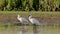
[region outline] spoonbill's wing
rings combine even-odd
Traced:
[[[22,18],[22,22],[25,24],[28,24],[29,22],[26,18]]]
[[[36,24],[39,25],[40,23],[37,19],[33,18],[32,17],[31,22]]]

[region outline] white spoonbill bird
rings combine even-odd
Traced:
[[[31,13],[29,16],[29,20],[32,24],[39,25],[40,25],[40,23],[37,19],[33,18],[32,17]]]
[[[23,24],[29,24],[29,21],[25,18],[24,18],[20,15],[18,13],[18,15],[17,19]]]

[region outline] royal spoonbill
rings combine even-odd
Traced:
[[[24,30],[26,28],[26,23],[27,24],[31,24],[30,23],[28,20],[28,19],[25,18],[18,14],[18,15],[17,19],[23,24],[25,25],[25,26],[22,26],[22,30],[23,29],[21,33],[22,34],[26,34]]]
[[[39,25],[40,25],[40,23],[37,19],[33,18],[31,14],[29,16],[29,20],[32,24]]]
[[[29,21],[25,18],[24,18],[20,15],[18,13],[18,15],[17,19],[23,24],[29,24]]]

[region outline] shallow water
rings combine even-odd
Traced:
[[[34,26],[35,25],[31,26],[23,26],[11,25],[0,25],[0,34],[60,34],[60,25],[46,25]]]

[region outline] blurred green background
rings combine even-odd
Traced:
[[[0,0],[0,10],[3,10],[1,11],[6,10],[10,11],[14,10],[17,11],[15,10],[20,11],[28,11],[26,10],[31,11],[33,10],[38,11],[60,11],[59,8],[60,10],[60,0]]]

